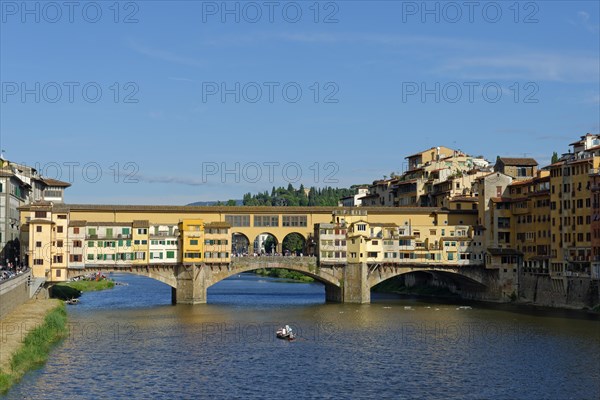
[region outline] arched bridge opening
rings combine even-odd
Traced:
[[[477,276],[471,276],[460,272],[460,270],[451,270],[420,268],[406,268],[377,274],[370,274],[369,279],[369,287],[375,291],[389,291],[406,290],[407,292],[424,293],[443,293],[459,295],[466,298],[475,297],[480,293],[485,292],[488,288],[484,281],[483,277]]]
[[[326,301],[335,302],[342,302],[342,271],[326,267],[318,267],[314,258],[310,257],[268,257],[243,257],[232,260],[231,264],[227,266],[215,266],[207,267],[206,289],[211,286],[221,281],[237,274],[264,269],[284,269],[297,272],[310,277],[316,281],[324,285]]]

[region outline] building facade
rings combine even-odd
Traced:
[[[0,265],[16,265],[24,262],[23,258],[20,253],[20,246],[21,226],[19,212],[19,207],[37,201],[46,201],[63,202],[64,198],[64,190],[71,184],[57,180],[45,178],[39,175],[36,169],[22,164],[12,162],[0,157]]]

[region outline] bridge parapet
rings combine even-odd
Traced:
[[[248,266],[266,265],[259,268],[286,268],[286,266],[291,267],[303,267],[307,268],[312,267],[317,268],[317,261],[316,257],[308,256],[304,257],[288,256],[259,256],[255,257],[250,256],[246,257],[235,257],[231,259],[231,264],[232,268],[242,268]]]

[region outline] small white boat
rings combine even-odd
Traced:
[[[281,328],[279,328],[276,332],[276,334],[277,338],[286,340],[291,341],[295,339],[296,337],[292,329],[289,325],[285,325],[285,327]]]

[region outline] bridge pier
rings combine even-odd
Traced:
[[[326,302],[332,302],[339,303],[343,302],[343,289],[334,285],[325,284],[325,292]]]
[[[196,265],[189,266],[185,265],[178,265],[175,269],[177,288],[174,288],[174,293],[172,290],[172,302],[175,304],[201,304],[206,303],[207,296],[206,285],[206,268]]]
[[[368,284],[368,267],[366,263],[356,263],[352,264],[348,263],[344,269],[344,275],[342,289],[344,303],[357,303],[361,304],[366,303],[370,303],[370,288]]]

